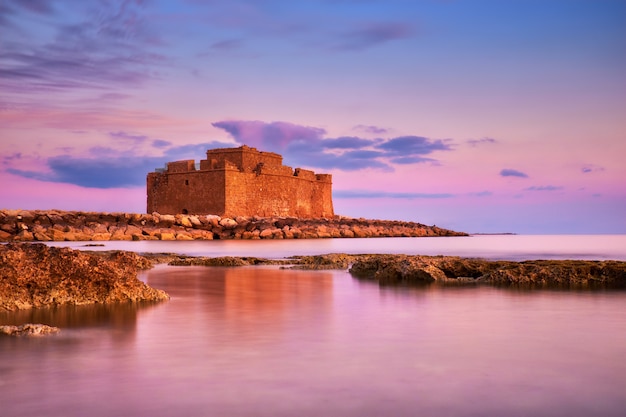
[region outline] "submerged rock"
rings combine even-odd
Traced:
[[[113,251],[106,254],[87,253],[67,248],[49,247],[43,244],[19,244],[11,243],[0,246],[0,309],[8,310],[25,309],[56,305],[78,305],[98,303],[153,301],[165,300],[169,298],[165,292],[150,287],[137,278],[138,269],[152,266],[148,260],[132,252]]]
[[[223,266],[227,267],[242,266],[246,266],[258,264],[262,262],[267,264],[269,261],[259,258],[237,257],[226,256],[224,257],[190,257],[175,259],[169,262],[168,265],[179,266]]]
[[[60,330],[59,328],[42,324],[33,324],[30,323],[21,325],[17,326],[11,325],[6,325],[0,326],[0,334],[11,336],[40,336],[58,333]]]
[[[349,270],[355,277],[373,279],[385,284],[412,283],[485,283],[495,285],[510,285],[536,287],[584,288],[603,287],[626,287],[626,262],[616,261],[550,260],[536,260],[519,262],[509,261],[491,261],[479,259],[444,256],[373,255],[358,258]]]

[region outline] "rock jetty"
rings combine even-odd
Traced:
[[[140,268],[147,268],[152,265],[147,259],[130,252],[119,251],[104,255],[97,255],[67,248],[55,248],[39,243],[11,243],[0,246],[0,310],[14,310],[59,305],[79,305],[101,303],[159,301],[168,299],[168,295],[163,291],[151,288],[137,278],[137,273]]]
[[[364,255],[356,258],[350,269],[351,274],[356,277],[376,280],[382,284],[419,284],[430,283],[453,284],[483,283],[498,286],[514,286],[538,288],[588,288],[601,287],[626,288],[626,262],[618,261],[549,260],[532,260],[519,262],[511,261],[490,261],[482,259],[464,258],[449,256],[370,255]]]
[[[202,240],[225,239],[295,239],[340,238],[398,237],[464,236],[468,234],[412,222],[358,219],[338,216],[327,219],[323,218],[313,219],[249,217],[224,218],[214,215],[177,215],[125,213],[109,213],[45,210],[0,210],[0,241],[8,242],[13,241],[98,241],[121,240]]]

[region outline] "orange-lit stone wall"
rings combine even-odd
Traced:
[[[327,174],[316,174],[312,171],[297,169],[282,165],[282,157],[274,153],[260,152],[245,145],[239,148],[216,149],[207,151],[207,159],[201,161],[198,168],[192,160],[170,162],[165,171],[148,173],[147,182],[147,213],[158,212],[162,214],[186,213],[191,214],[214,214],[227,217],[246,216],[255,216],[270,217],[274,216],[307,218],[330,217],[334,215],[332,200],[332,176]]]

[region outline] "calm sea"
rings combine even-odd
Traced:
[[[357,280],[344,271],[294,271],[268,267],[219,268],[158,266],[139,277],[153,287],[167,290],[172,300],[156,305],[59,308],[0,314],[0,324],[45,323],[62,327],[61,334],[40,338],[0,338],[0,416],[427,416],[626,416],[626,291],[524,291],[485,287],[457,288],[428,288],[381,287],[374,282]],[[478,236],[461,238],[348,239],[293,241],[135,242],[107,242],[105,247],[92,249],[127,249],[146,252],[171,252],[212,256],[233,255],[275,257],[336,252],[444,254],[502,259],[626,259],[626,236]],[[67,243],[76,248],[84,243]]]
[[[251,256],[273,258],[281,258],[297,255],[315,255],[331,253],[365,254],[386,253],[431,255],[448,255],[494,259],[524,260],[529,259],[551,259],[626,260],[626,235],[477,235],[468,237],[396,238],[334,239],[297,240],[227,240],[205,241],[119,241],[105,242],[103,247],[85,247],[85,242],[50,242],[49,246],[64,246],[86,250],[107,250],[116,249],[143,252],[172,252],[196,256]]]

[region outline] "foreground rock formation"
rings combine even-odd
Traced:
[[[11,244],[0,245],[0,310],[13,310],[67,304],[78,305],[100,303],[155,301],[168,299],[167,293],[148,286],[137,278],[138,269],[151,266],[149,261],[131,252],[113,252],[107,255],[96,255],[66,248],[55,248],[40,244]]]
[[[310,219],[249,217],[223,218],[212,215],[163,215],[157,214],[103,213],[64,211],[52,211],[0,210],[0,241],[97,241],[120,240],[201,240],[224,239],[291,239],[338,238],[395,237],[458,236],[464,236],[468,234],[411,222],[358,219],[336,216],[329,219]]]
[[[29,323],[18,326],[10,325],[6,325],[0,326],[0,335],[17,336],[41,336],[58,333],[61,330],[57,327],[50,326],[43,324],[35,324]]]
[[[448,284],[471,283],[483,283],[501,286],[519,286],[551,288],[584,288],[605,287],[626,288],[626,262],[616,261],[547,260],[536,260],[519,262],[509,261],[494,261],[446,256],[371,255],[358,257],[350,268],[351,274],[357,277],[376,280],[382,284],[439,283]]]

